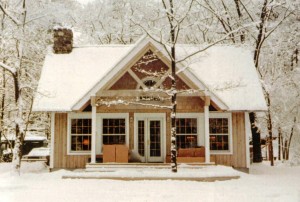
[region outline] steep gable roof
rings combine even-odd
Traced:
[[[100,80],[104,77],[105,74],[115,66],[116,61],[118,61],[134,46],[114,45],[108,45],[106,46],[82,47],[74,48],[70,54],[59,54],[49,53],[46,57],[43,67],[33,107],[33,111],[71,111],[73,106],[80,98],[84,97],[89,90]]]
[[[36,96],[33,107],[33,111],[67,111],[78,110],[89,100],[91,96],[96,94],[98,90],[102,88],[134,58],[138,54],[150,48],[160,52],[162,59],[167,60],[167,55],[162,46],[147,37],[143,37],[134,45],[125,46],[123,45],[112,45],[74,48],[72,53],[60,55],[50,53],[46,57],[38,89],[38,91],[43,93]],[[254,111],[267,110],[262,91],[250,53],[242,48],[215,46],[200,54],[191,58],[177,66],[184,69],[178,70],[195,83],[199,89],[204,90],[211,96],[213,101],[223,110],[237,110]],[[182,58],[188,53],[198,50],[193,46],[179,46],[177,48],[177,55]]]
[[[262,111],[267,110],[267,108],[262,89],[253,61],[251,52],[243,48],[231,46],[214,46],[187,60],[185,66],[188,66],[188,70],[192,73],[207,86],[208,89],[225,103],[231,111]],[[178,47],[178,54],[184,56],[197,51],[197,48],[189,45],[182,45]]]

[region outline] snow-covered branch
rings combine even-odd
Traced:
[[[204,48],[194,52],[181,59],[177,60],[176,59],[176,63],[180,63],[184,61],[193,56],[197,55],[199,53],[203,52],[217,44],[225,40],[233,33],[239,32],[241,30],[247,28],[245,27],[249,27],[253,25],[252,23],[250,24],[249,24],[234,30],[228,33],[224,36],[218,40],[208,45]]]
[[[17,74],[16,73],[16,69],[5,64],[1,62],[0,63],[0,67],[1,67],[8,71],[13,75]]]
[[[7,12],[6,10],[0,2],[0,10],[10,19],[17,25],[21,25],[22,24],[19,20],[9,13],[8,14],[8,10]]]

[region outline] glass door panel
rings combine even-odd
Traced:
[[[161,155],[161,122],[158,120],[150,120],[149,123],[150,127],[149,128],[149,132],[150,146],[149,148],[150,152],[150,157],[160,157]]]
[[[144,157],[145,155],[145,121],[143,120],[139,120],[138,123],[138,152],[140,156]]]

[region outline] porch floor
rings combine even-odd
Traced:
[[[171,164],[167,163],[141,163],[119,164],[121,163],[102,164],[98,164],[87,164],[86,169],[84,170],[76,170],[69,174],[63,176],[62,179],[95,179],[118,180],[124,180],[128,181],[139,180],[177,180],[200,181],[207,181],[207,182],[228,180],[240,178],[240,172],[233,169],[233,168],[225,166],[217,166],[213,164],[202,164],[198,163],[194,164],[178,164],[178,172],[176,173],[171,172]]]

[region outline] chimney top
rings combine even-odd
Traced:
[[[56,26],[53,28],[53,32],[54,42],[53,49],[54,53],[59,54],[63,54],[72,52],[73,44],[73,32],[71,28],[67,27]]]

